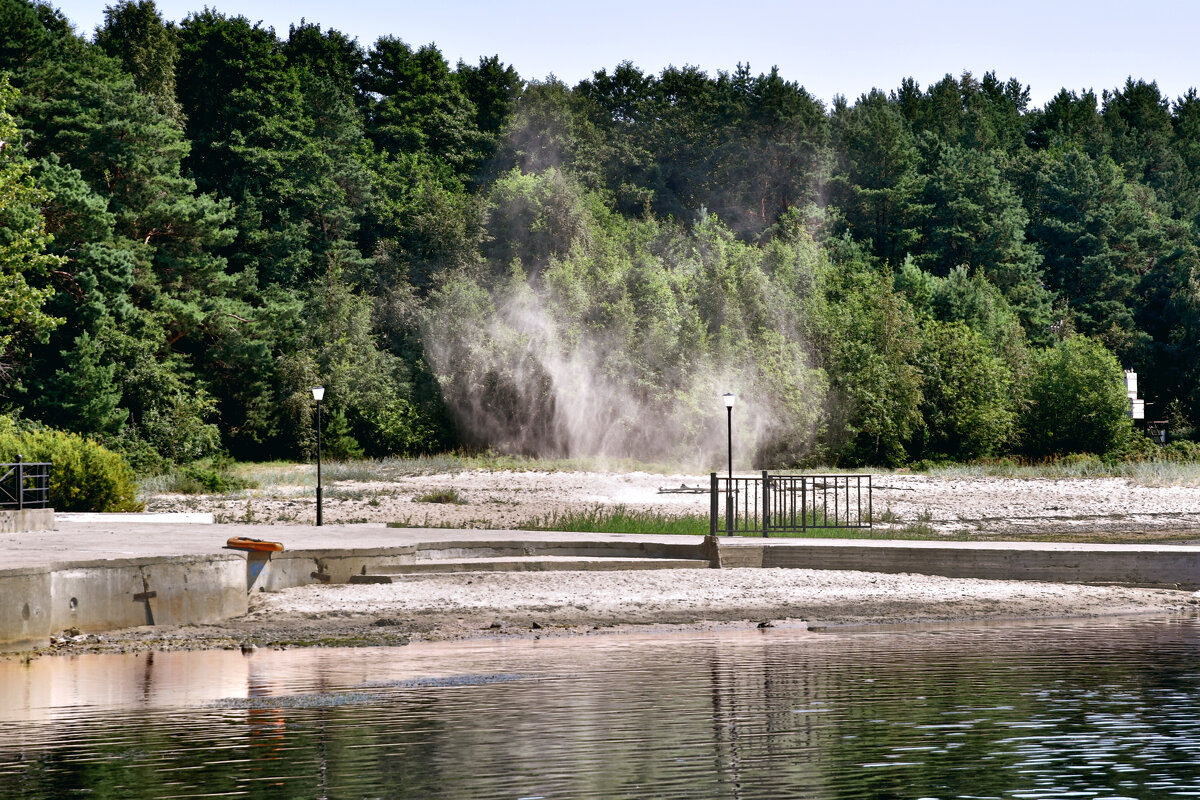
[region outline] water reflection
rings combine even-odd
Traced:
[[[194,797],[215,794],[259,798],[711,798],[1190,797],[1200,783],[1200,633],[1194,620],[1116,622],[817,634],[779,629],[744,633],[469,643],[351,650],[227,651],[44,659],[0,666],[0,796],[20,798],[92,797],[111,798]]]

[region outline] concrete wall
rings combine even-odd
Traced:
[[[0,571],[0,651],[17,651],[46,645],[52,633],[74,627],[84,632],[100,632],[119,628],[152,624],[177,624],[215,622],[247,613],[247,560],[240,554],[232,554],[76,563],[69,566]]]
[[[721,567],[750,566],[922,574],[967,578],[1103,584],[1197,590],[1200,586],[1200,548],[1183,546],[1146,546],[1046,544],[899,542],[876,540],[795,540],[782,544],[728,544],[722,540],[720,547]]]
[[[51,572],[47,567],[24,569],[0,570],[0,651],[29,649],[46,644],[51,632]]]
[[[371,573],[381,566],[426,563],[442,558],[478,558],[520,556],[588,556],[708,559],[714,567],[837,569],[995,579],[1111,584],[1200,589],[1200,548],[1180,546],[1127,546],[910,542],[875,540],[784,540],[705,537],[704,543],[564,540],[560,541],[521,540],[437,541],[393,547],[295,550],[275,553],[224,552],[208,554],[83,562],[0,570],[0,652],[44,646],[52,633],[73,627],[94,632],[141,625],[213,622],[246,614],[249,591],[272,591],[315,583],[346,583],[352,575]]]
[[[0,533],[9,533],[46,530],[53,530],[55,526],[54,508],[40,508],[38,509],[8,510],[0,510]]]

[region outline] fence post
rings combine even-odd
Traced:
[[[23,454],[17,454],[16,459],[16,479],[15,490],[18,511],[23,510],[24,488],[23,461]]]
[[[768,470],[762,470],[763,497],[763,535],[764,539],[768,537],[770,515],[770,492],[771,486]]]
[[[716,536],[718,528],[717,524],[719,508],[718,493],[718,480],[717,473],[710,473],[710,536]]]
[[[801,526],[802,532],[806,531],[807,527],[807,476],[800,476],[801,500],[800,508]]]
[[[868,491],[868,527],[873,529],[873,501],[872,478],[869,474],[867,477]],[[860,496],[861,494],[861,487],[860,489]],[[861,506],[861,499],[860,501],[860,508]]]

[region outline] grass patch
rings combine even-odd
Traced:
[[[429,503],[463,505],[467,504],[467,500],[460,495],[454,488],[448,489],[434,490],[412,498],[414,502]]]
[[[580,512],[555,513],[520,523],[517,528],[527,530],[573,532],[651,534],[703,535],[708,533],[710,522],[707,514],[677,515],[667,515],[653,512],[632,510],[622,506],[609,507],[598,507]]]
[[[190,495],[204,494],[213,495],[238,493],[247,489],[257,488],[259,484],[254,480],[242,474],[230,462],[216,461],[202,461],[182,466],[164,475],[156,476],[141,483],[142,492],[149,490],[160,493],[170,493]]]
[[[997,477],[1025,479],[1086,478],[1124,478],[1139,484],[1151,486],[1180,485],[1194,485],[1200,482],[1200,462],[1163,459],[1109,462],[1093,456],[1079,455],[1032,463],[1006,459],[966,464],[945,464],[931,467],[926,473],[932,476],[953,478],[972,477]]]
[[[710,532],[710,519],[707,514],[669,515],[648,511],[633,510],[622,506],[598,507],[581,512],[556,513],[519,523],[515,527],[519,529],[545,531],[666,535],[704,535]],[[899,538],[918,539],[941,538],[928,525],[915,525],[900,529],[879,530],[856,528],[809,528],[804,531],[770,531],[770,538],[871,538],[878,539]],[[760,533],[740,533],[734,535],[744,537],[761,537]],[[722,521],[718,519],[718,533],[723,536]]]

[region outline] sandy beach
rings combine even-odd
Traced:
[[[997,537],[1062,533],[1084,536],[1131,535],[1131,540],[1168,535],[1185,539],[1190,531],[1200,540],[1200,485],[1147,485],[1120,478],[1031,479],[987,477],[945,477],[904,474],[881,474],[873,477],[875,525],[879,531],[919,524],[941,534],[964,532]],[[323,513],[326,522],[397,522],[416,527],[515,529],[565,513],[620,506],[665,514],[708,513],[708,495],[664,492],[684,486],[708,487],[708,475],[681,474],[464,470],[460,472],[403,477],[384,481],[329,481],[325,484]],[[296,467],[295,482],[246,491],[237,496],[160,494],[147,498],[147,511],[199,511],[213,513],[217,521],[265,524],[308,522],[315,517],[315,482],[310,468]],[[421,497],[452,489],[462,504],[421,502]]]

